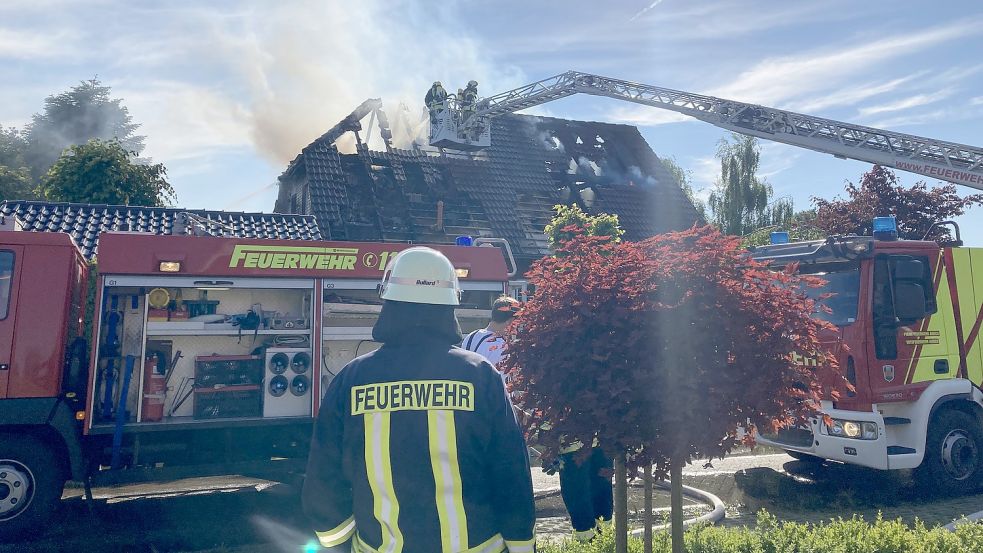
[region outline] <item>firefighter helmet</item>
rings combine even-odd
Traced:
[[[380,295],[383,300],[440,305],[460,305],[460,288],[458,279],[453,265],[442,253],[428,247],[413,247],[400,252],[390,263],[383,278]]]
[[[478,83],[476,82],[478,81],[472,80],[468,82],[468,86],[471,87],[477,87]]]

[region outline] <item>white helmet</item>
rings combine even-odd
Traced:
[[[439,251],[426,247],[413,247],[402,251],[390,263],[383,278],[380,295],[382,299],[403,302],[455,306],[460,304],[460,286],[455,270],[451,262]]]

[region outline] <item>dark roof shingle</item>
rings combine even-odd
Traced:
[[[17,217],[26,231],[47,232],[63,232],[71,235],[88,260],[98,253],[98,237],[101,232],[110,231],[142,232],[163,235],[205,234],[244,238],[321,240],[321,233],[315,217],[311,215],[297,215],[230,212],[173,208],[42,202],[38,201],[4,201],[0,206],[0,215]]]
[[[458,234],[507,238],[518,257],[533,258],[549,253],[542,230],[552,215],[552,205],[577,201],[590,212],[617,213],[629,239],[639,239],[661,232],[686,228],[700,219],[695,208],[634,126],[507,114],[492,120],[491,146],[477,156],[437,156],[418,151],[394,150],[384,153],[361,147],[356,154],[341,154],[333,144],[320,139],[305,147],[280,178],[281,187],[276,210],[298,209],[316,215],[328,239],[397,240],[451,244]],[[437,201],[443,201],[443,229],[437,229]],[[309,205],[303,205],[304,190],[310,197]]]

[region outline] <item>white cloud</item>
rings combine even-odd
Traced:
[[[929,112],[919,113],[903,114],[890,118],[874,121],[868,125],[872,127],[890,130],[898,127],[919,125],[947,120],[953,118],[955,115],[953,111],[949,109],[940,109]]]
[[[720,175],[720,162],[714,155],[697,157],[691,159],[689,166],[692,172],[692,177],[694,189],[698,190],[697,197],[705,201],[707,200],[714,184]]]
[[[833,107],[849,106],[857,104],[864,100],[893,91],[908,83],[925,76],[928,72],[922,71],[914,74],[885,82],[871,82],[861,85],[846,87],[822,96],[813,97],[798,103],[794,103],[787,106],[789,110],[807,113],[812,113]]]
[[[660,40],[683,41],[712,41],[727,40],[772,29],[794,27],[805,22],[827,21],[842,18],[843,13],[830,9],[824,3],[808,2],[789,2],[772,4],[762,9],[749,8],[747,2],[687,2],[674,4],[670,10],[668,5],[646,16],[643,20],[653,26],[648,32],[655,30]],[[610,38],[617,39],[617,33],[612,33]],[[748,12],[753,10],[753,15]]]
[[[836,50],[809,51],[787,56],[764,59],[729,82],[713,88],[707,94],[723,98],[810,113],[835,107],[855,105],[873,97],[899,90],[906,85],[919,82],[928,72],[922,71],[884,82],[875,81],[859,85],[854,84],[858,74],[888,60],[935,45],[980,32],[978,25],[963,22],[929,29],[916,33],[906,33]],[[678,113],[647,107],[619,107],[609,112],[608,116],[617,121],[637,125],[652,126],[692,120]],[[867,109],[886,111],[922,105],[940,100],[953,91],[948,89],[940,93],[918,95],[905,100],[912,105],[907,106],[901,101]],[[953,83],[978,71],[976,66],[951,68],[936,77],[935,81]]]
[[[59,10],[78,4],[77,0],[3,0],[0,4],[0,13],[8,13],[18,15],[22,15],[26,13],[43,11],[48,12],[52,10]],[[86,9],[91,9],[97,6],[106,4],[113,0],[87,0],[86,5]]]
[[[943,82],[957,82],[969,77],[973,76],[983,71],[983,64],[976,64],[978,65],[964,66],[959,66],[953,67],[942,72],[935,80]]]
[[[628,21],[633,21],[637,19],[641,16],[650,11],[656,7],[664,1],[662,0],[655,0],[649,4],[649,5],[638,12],[632,17]]]
[[[771,179],[792,168],[796,165],[796,161],[802,156],[803,150],[799,148],[775,142],[767,141],[760,141],[760,165],[758,173],[762,178]]]
[[[812,51],[786,56],[765,59],[739,75],[731,82],[713,90],[710,94],[724,98],[779,107],[790,100],[809,101],[825,96],[825,92],[845,86],[860,73],[888,60],[918,51],[930,46],[950,41],[981,32],[978,20],[963,21],[958,23],[931,28],[918,32],[908,32],[835,50]]]
[[[303,147],[332,127],[368,97],[382,97],[391,111],[401,102],[418,109],[432,81],[442,80],[451,93],[471,79],[496,88],[516,87],[527,79],[513,66],[496,62],[464,22],[456,5],[407,4],[375,0],[359,1],[357,9],[346,3],[313,0],[291,0],[275,3],[253,0],[226,6],[183,4],[152,5],[120,2],[111,7],[113,18],[101,17],[107,10],[85,11],[69,3],[58,16],[36,22],[26,19],[12,31],[0,27],[0,57],[41,58],[80,56],[112,85],[114,97],[122,97],[147,138],[148,154],[165,163],[171,158],[188,159],[221,149],[249,147],[279,165],[294,158]],[[56,30],[66,21],[71,21],[68,34]]]
[[[64,30],[42,33],[9,28],[0,28],[0,59],[17,60],[30,60],[44,58],[61,58],[74,55],[75,51],[70,45],[79,37],[78,33]]]
[[[970,99],[970,105],[976,106],[977,105],[983,105],[983,96],[977,96]]]
[[[922,106],[937,102],[946,98],[952,95],[953,89],[944,89],[934,93],[914,95],[884,104],[864,107],[859,110],[860,117],[864,117],[882,113],[905,110]]]
[[[695,121],[695,119],[679,113],[667,110],[649,106],[619,106],[608,111],[605,116],[605,120],[618,123],[646,126],[654,126],[672,123]]]
[[[164,162],[202,158],[219,150],[250,147],[251,117],[246,107],[218,90],[178,81],[147,81],[138,83],[122,82],[113,86],[114,93],[125,99],[125,103],[134,119],[142,124],[139,132],[147,136],[145,155]]]
[[[254,1],[240,16],[229,17],[220,10],[198,10],[187,16],[193,29],[179,40],[175,48],[201,57],[206,62],[230,71],[231,88],[242,91],[242,105],[251,126],[247,135],[258,151],[275,162],[288,162],[307,144],[334,125],[365,99],[382,96],[392,107],[401,102],[418,107],[432,80],[442,80],[451,93],[471,79],[502,86],[521,84],[524,79],[514,68],[487,60],[487,51],[446,7],[393,5],[382,0],[361,2],[357,11],[346,4],[306,0],[274,5]]]

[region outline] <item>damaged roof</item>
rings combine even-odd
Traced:
[[[439,156],[419,150],[372,151],[360,144],[356,154],[341,154],[333,143],[340,132],[329,132],[303,149],[281,177],[276,210],[315,214],[327,239],[406,241],[429,243],[452,243],[457,235],[502,237],[509,241],[517,257],[532,259],[549,253],[543,230],[551,217],[553,205],[576,203],[591,213],[605,212],[617,214],[629,240],[641,239],[662,232],[686,228],[700,219],[695,208],[634,126],[519,115],[506,115],[492,119],[491,146],[478,156]],[[443,201],[442,218],[438,219],[438,201]],[[359,131],[360,125],[335,128]]]
[[[104,231],[121,231],[142,232],[163,235],[208,235],[244,238],[321,240],[321,233],[315,217],[308,215],[290,215],[259,213],[246,213],[170,208],[46,202],[40,201],[4,201],[0,206],[0,215],[6,217],[15,216],[25,231],[48,232],[63,232],[71,235],[87,260],[95,257],[98,251],[98,236]]]

